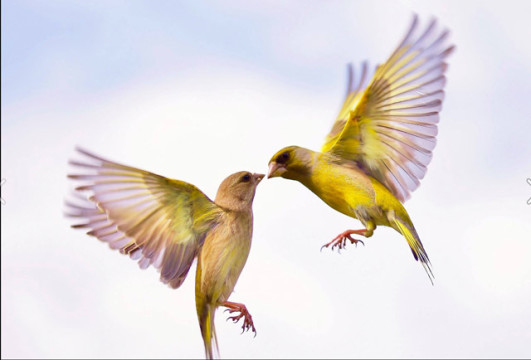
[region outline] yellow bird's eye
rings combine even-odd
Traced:
[[[241,182],[249,182],[251,177],[250,176],[249,174],[245,174],[243,177],[242,175]]]
[[[277,163],[284,164],[289,160],[290,156],[289,152],[287,151],[279,155],[276,160]]]

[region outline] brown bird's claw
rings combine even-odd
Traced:
[[[253,320],[251,315],[243,304],[227,302],[223,305],[228,308],[224,311],[228,311],[231,314],[236,312],[240,314],[228,317],[226,321],[231,320],[236,324],[240,319],[244,318],[242,329],[242,335],[245,331],[252,330],[256,338],[256,330],[254,326]]]
[[[357,247],[358,242],[364,245],[364,242],[361,240],[355,239],[350,235],[354,233],[356,234],[363,235],[363,230],[348,230],[335,237],[331,242],[327,243],[321,247],[321,252],[323,248],[328,248],[331,244],[331,250],[334,250],[337,246],[339,254],[341,250],[346,248],[346,244],[347,240],[349,241]]]

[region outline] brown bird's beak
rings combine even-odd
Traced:
[[[261,174],[255,173],[252,175],[256,183],[259,183],[265,176],[265,174]]]
[[[269,163],[269,170],[267,176],[267,178],[275,177],[280,176],[286,171],[286,169],[284,165],[273,161]]]

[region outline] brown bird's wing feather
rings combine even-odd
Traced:
[[[69,175],[69,178],[82,181],[83,185],[76,187],[79,203],[67,202],[70,216],[83,219],[85,221],[72,227],[89,229],[88,234],[108,243],[112,249],[117,249],[139,262],[139,266],[144,269],[152,265],[160,271],[162,281],[174,288],[179,287],[184,280],[193,261],[202,245],[207,231],[216,224],[217,218],[222,210],[197,188],[186,182],[166,178],[146,171],[109,161],[80,149],[76,150],[85,157],[84,161],[70,161],[72,165],[82,170],[78,173]],[[88,192],[88,197],[81,196],[81,192]]]
[[[452,51],[454,47],[445,45],[448,31],[436,31],[436,21],[432,20],[423,32],[417,35],[417,17],[415,16],[405,38],[383,65],[378,66],[372,79],[365,90],[352,92],[347,98],[338,118],[321,151],[356,162],[368,174],[379,180],[402,202],[418,187],[427,170],[436,143],[437,125],[444,95],[445,73],[447,66],[445,59]]]

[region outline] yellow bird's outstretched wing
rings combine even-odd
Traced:
[[[354,91],[348,96],[337,120],[321,151],[354,161],[368,174],[379,180],[402,202],[408,198],[410,193],[418,187],[425,174],[436,143],[437,125],[444,95],[445,75],[447,65],[444,61],[455,47],[446,45],[448,30],[436,31],[436,22],[434,18],[421,33],[417,34],[418,19],[416,15],[404,39],[384,64],[377,67],[374,75],[364,91]],[[344,125],[339,133],[340,124]]]
[[[361,72],[358,79],[355,75],[354,67],[350,64],[347,65],[347,71],[348,75],[347,84],[347,89],[344,103],[334,123],[330,132],[325,139],[325,143],[322,148],[322,152],[328,152],[336,142],[340,135],[349,117],[351,110],[355,108],[359,102],[367,85],[368,77],[368,67],[367,62],[363,62],[361,68]]]
[[[80,203],[67,202],[70,216],[83,219],[85,221],[72,227],[89,229],[88,234],[108,243],[112,249],[118,249],[123,253],[138,261],[141,268],[145,269],[151,264],[161,272],[161,281],[177,289],[184,280],[193,261],[201,247],[208,229],[215,225],[217,218],[222,210],[197,188],[193,185],[182,181],[170,179],[145,171],[106,160],[81,149],[76,150],[86,158],[82,161],[71,161],[70,164],[81,169],[79,173],[68,175],[69,178],[82,181],[82,185],[78,186],[75,193]],[[81,192],[88,192],[88,197],[82,197]]]

